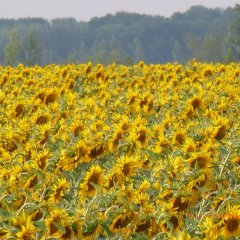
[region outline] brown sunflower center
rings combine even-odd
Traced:
[[[234,232],[239,226],[239,221],[240,220],[236,219],[232,218],[234,219],[229,219],[226,224],[226,227],[229,232]]]

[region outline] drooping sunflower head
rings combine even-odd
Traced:
[[[192,107],[194,110],[204,107],[204,102],[200,96],[196,96],[192,97],[192,98],[188,100],[188,105],[192,106]]]
[[[187,135],[186,131],[184,130],[177,130],[174,134],[172,138],[172,143],[178,145],[182,145],[184,142]]]
[[[119,144],[119,143],[123,136],[123,132],[122,127],[121,129],[118,125],[114,130],[114,132],[113,132],[110,144],[110,150],[113,151],[116,149]]]
[[[204,69],[203,67],[202,73],[203,74],[201,74],[203,79],[205,79],[212,76],[213,74],[213,68],[209,67],[205,67]]]
[[[120,158],[119,158],[116,166],[118,174],[120,177],[125,178],[134,175],[136,171],[137,162],[135,158],[134,157],[130,157],[124,156]]]
[[[130,122],[128,116],[127,115],[123,115],[120,120],[119,125],[123,131],[127,131],[128,130],[130,126]]]
[[[48,92],[45,98],[45,102],[47,105],[53,103],[57,101],[59,96],[56,90],[52,90]]]
[[[76,143],[75,148],[76,155],[80,163],[81,162],[89,162],[90,159],[89,156],[90,149],[88,145],[89,145],[89,144],[81,139],[82,140],[80,140]]]
[[[84,181],[81,185],[80,183],[81,192],[85,195],[87,196],[91,196],[95,195],[96,191],[97,191],[94,185],[96,185],[101,188],[103,181],[104,176],[103,178],[104,169],[103,169],[99,166],[92,166],[90,170],[87,173]]]
[[[90,148],[89,157],[92,159],[97,157],[103,154],[105,149],[104,144],[100,143],[101,144],[96,144]]]
[[[182,148],[184,153],[187,154],[191,153],[189,152],[194,152],[196,148],[196,145],[193,139],[191,138],[186,138],[185,142]]]
[[[13,107],[13,117],[17,118],[21,116],[23,112],[26,105],[27,104],[23,101],[18,101],[18,103],[17,101]]]
[[[43,152],[37,154],[36,159],[36,160],[38,166],[42,171],[45,170],[46,167],[49,159],[51,155],[51,154],[48,150],[44,150]]]
[[[61,209],[53,208],[55,209],[51,210],[50,215],[46,220],[45,222],[46,224],[47,234],[51,236],[59,236],[61,235],[61,231],[59,229],[56,224],[60,224],[65,225],[69,224],[70,220],[69,216],[68,215],[65,210]]]
[[[37,125],[42,125],[48,123],[50,119],[50,115],[48,114],[40,114],[36,116],[35,119],[36,119],[35,122]]]
[[[153,217],[149,217],[151,218],[140,219],[142,220],[137,221],[137,223],[133,230],[135,232],[139,233],[143,233],[147,234],[148,238],[150,238],[150,240],[153,236],[154,235],[160,231],[160,229],[155,218]]]
[[[85,70],[83,71],[85,71],[85,75],[87,75],[91,72],[92,68],[93,67],[91,62],[87,63],[87,65],[85,66]]]
[[[136,140],[140,142],[142,145],[146,143],[147,141],[149,132],[147,128],[145,127],[139,127],[137,130],[137,138]]]
[[[84,129],[84,125],[82,121],[81,120],[78,120],[74,121],[70,127],[71,132],[73,133],[75,137],[78,137],[80,134]]]
[[[41,89],[43,90],[39,91],[35,97],[36,101],[38,99],[41,103],[45,101],[46,95],[46,91],[48,90],[44,89]]]
[[[116,217],[114,219],[111,225],[110,230],[114,231],[112,232],[117,232],[118,230],[126,227],[130,222],[134,220],[135,213],[134,215],[134,213],[130,211],[124,210],[123,212]]]
[[[210,134],[211,137],[217,140],[219,140],[223,139],[226,135],[227,130],[230,128],[229,121],[227,118],[215,118],[213,121],[213,123],[214,125]]]
[[[68,190],[70,184],[69,183],[65,178],[58,180],[56,184],[53,185],[53,191],[51,195],[50,193],[50,197],[49,200],[55,203],[59,203],[64,195],[65,191]]]
[[[193,153],[191,158],[188,159],[190,160],[188,160],[192,169],[193,168],[196,166],[198,166],[198,168],[202,169],[206,169],[210,166],[212,162],[212,158],[211,158],[209,153]]]
[[[165,220],[162,226],[163,230],[166,231],[174,231],[178,230],[178,228],[182,225],[183,225],[182,221],[181,220],[181,216],[177,214],[171,214],[168,219]]]

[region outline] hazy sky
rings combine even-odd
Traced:
[[[236,3],[240,4],[240,0],[0,0],[0,18],[8,18],[31,17],[41,17],[49,19],[60,17],[73,17],[79,20],[87,21],[96,16],[100,17],[110,13],[115,13],[118,11],[122,11],[142,13],[165,16],[167,17],[171,16],[174,12],[178,11],[182,12],[187,10],[190,7],[194,5],[202,5],[213,8],[218,7],[224,8],[229,7],[233,7]]]

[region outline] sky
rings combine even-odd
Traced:
[[[240,4],[240,0],[0,0],[0,18],[12,18],[35,17],[40,17],[48,19],[71,17],[81,21],[88,21],[93,17],[99,17],[104,16],[109,13],[113,14],[120,11],[140,13],[170,17],[175,12],[183,12],[195,5],[202,5],[210,8],[214,8],[218,7],[222,8],[233,7],[237,4]]]

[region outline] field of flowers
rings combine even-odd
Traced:
[[[115,65],[104,66],[100,64],[58,65],[27,67],[20,65],[16,67],[0,67],[0,239],[136,239],[140,240],[153,239],[226,239],[240,236],[240,64],[234,63],[228,65],[216,64],[206,64],[193,61],[184,66],[178,64],[146,65],[143,61],[131,66]]]

